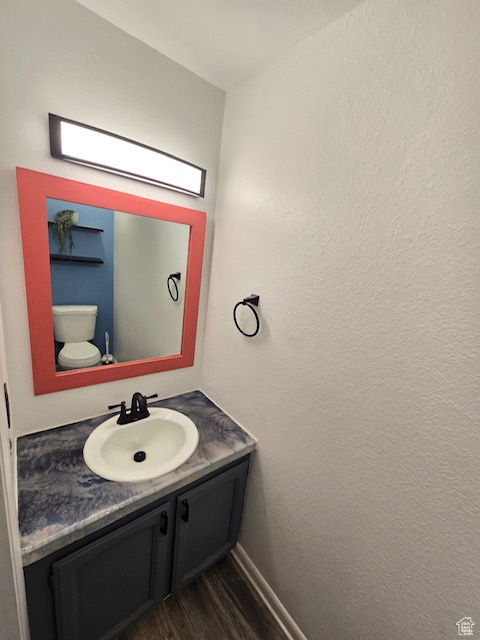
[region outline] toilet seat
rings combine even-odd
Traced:
[[[58,355],[58,362],[61,367],[66,370],[84,368],[95,366],[101,362],[101,354],[98,348],[88,341],[78,342],[66,343],[60,351]]]

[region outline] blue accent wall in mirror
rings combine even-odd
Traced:
[[[53,222],[58,211],[67,209],[74,210],[79,216],[78,224],[72,227],[72,233],[75,246],[71,255],[89,258],[97,258],[103,261],[97,263],[79,262],[71,258],[68,246],[63,261],[52,260],[50,267],[53,305],[97,305],[98,309],[95,336],[92,341],[104,354],[105,346],[105,332],[109,332],[110,350],[114,353],[114,318],[114,211],[110,210],[51,198],[47,198],[47,216],[49,222]],[[59,243],[52,224],[49,224],[49,241],[50,255],[60,255]],[[56,347],[61,348],[61,344],[57,342]]]

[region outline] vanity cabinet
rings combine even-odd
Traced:
[[[235,546],[238,536],[240,525],[247,471],[245,462],[178,496],[176,502],[175,548],[172,581],[172,593],[175,593]]]
[[[53,564],[53,586],[57,625],[58,640],[93,640],[108,637],[137,617],[151,605],[167,596],[169,588],[168,537],[169,504],[168,503],[87,545]]]
[[[152,605],[165,599],[170,593],[174,593],[232,549],[237,541],[240,525],[249,460],[248,456],[191,484],[58,551],[24,568],[31,640],[108,640]]]

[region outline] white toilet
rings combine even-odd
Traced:
[[[65,343],[58,355],[58,363],[63,370],[81,369],[98,365],[101,361],[101,354],[98,348],[88,341],[94,338],[97,313],[98,309],[96,305],[52,305],[54,333],[56,341]]]

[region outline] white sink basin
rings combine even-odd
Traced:
[[[123,482],[138,482],[148,480],[165,474],[175,469],[185,462],[195,451],[198,441],[198,430],[190,418],[176,411],[163,408],[149,408],[150,417],[125,425],[117,425],[118,415],[110,418],[97,427],[90,435],[85,444],[83,452],[85,462],[92,471],[105,479]]]

